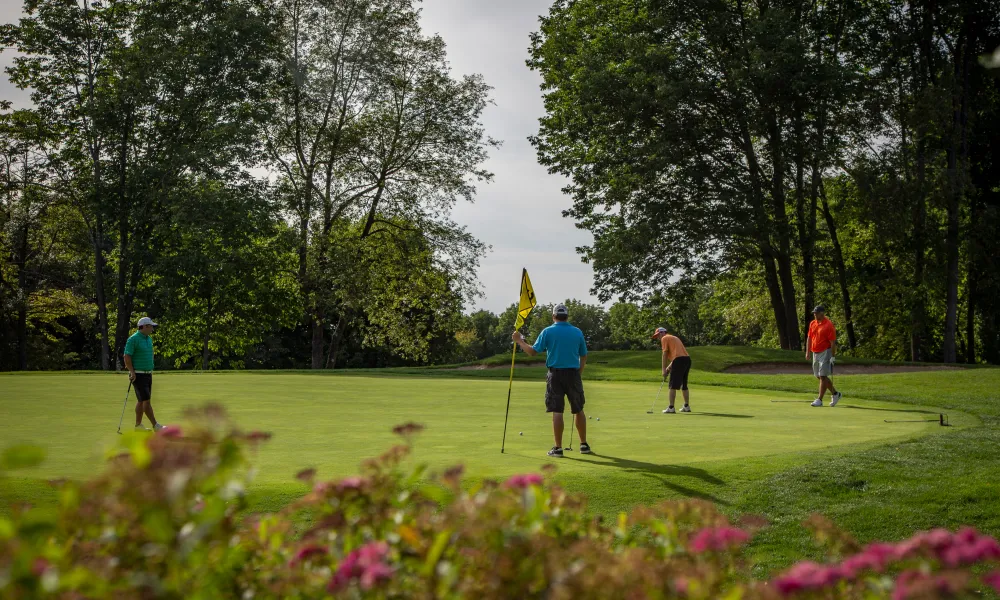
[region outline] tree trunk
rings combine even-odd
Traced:
[[[125,304],[127,275],[130,265],[130,260],[137,260],[129,246],[130,240],[128,222],[128,209],[119,208],[119,230],[118,249],[119,259],[117,272],[116,297],[117,319],[114,346],[115,370],[122,370],[122,353],[129,334],[132,319],[131,311],[126,310]]]
[[[18,365],[18,370],[23,371],[27,370],[28,366],[27,341],[27,298],[24,298],[20,304],[18,311],[16,330]]]
[[[976,302],[977,284],[974,274],[970,273],[968,284],[966,326],[966,331],[967,349],[965,358],[967,363],[973,364],[977,363],[976,348],[975,323],[976,314],[975,311]]]
[[[789,338],[787,330],[787,325],[781,291],[774,258],[769,246],[762,251],[762,257],[765,270],[765,281],[768,291],[772,309],[775,318],[775,322],[778,330],[779,344],[782,349],[791,349],[789,345]]]
[[[201,367],[201,371],[207,371],[208,369],[210,353],[209,350],[210,332],[206,331],[203,340]]]
[[[753,209],[754,236],[765,271],[765,281],[768,291],[779,339],[779,344],[782,349],[789,349],[787,328],[781,291],[774,259],[774,254],[770,241],[769,221],[764,207],[763,186],[758,176],[760,172],[759,164],[747,123],[741,119],[739,123],[740,135],[739,142],[743,149],[748,169],[748,179],[750,186],[750,198]]]
[[[104,253],[104,247],[103,225],[99,215],[93,236],[93,243],[95,255],[95,286],[98,321],[97,325],[100,350],[101,369],[106,371],[110,369],[109,327],[108,322],[107,300],[105,289],[105,279],[106,257]]]
[[[326,366],[327,369],[333,369],[336,367],[336,363],[340,349],[340,342],[343,336],[343,329],[345,325],[346,310],[339,317],[336,331],[332,337],[331,342],[330,349]]]
[[[772,207],[776,230],[778,249],[775,255],[780,283],[788,349],[801,350],[801,339],[797,311],[797,305],[792,268],[790,239],[791,231],[787,216],[784,177],[785,166],[783,142],[778,116],[775,111],[768,114],[769,143],[772,159]]]
[[[311,369],[323,369],[324,347],[323,317],[317,309],[312,321],[311,356]]]
[[[19,238],[17,244],[17,251],[14,262],[18,269],[18,296],[19,296],[16,327],[17,353],[17,369],[23,371],[28,369],[27,354],[27,311],[29,303],[30,293],[28,275],[28,249],[30,229],[29,215],[25,213],[23,225],[19,229]]]
[[[968,101],[970,85],[970,73],[976,40],[978,16],[964,12],[961,32],[954,47],[953,64],[955,79],[952,95],[952,130],[947,151],[948,177],[946,253],[947,259],[947,293],[944,344],[944,362],[957,362],[956,347],[958,308],[960,222],[960,204],[965,195],[965,179],[968,174]]]
[[[211,337],[213,322],[212,316],[213,312],[212,301],[212,295],[211,292],[208,296],[206,304],[206,323],[205,332],[203,337],[202,360],[202,371],[206,371],[209,370],[209,365],[210,353],[209,346]]]
[[[957,361],[956,345],[958,300],[959,266],[959,200],[960,196],[958,178],[957,153],[949,147],[948,154],[948,162],[949,178],[947,206],[947,227],[946,242],[947,272],[946,313],[943,346],[943,363],[953,363]]]
[[[822,201],[822,208],[834,249],[834,258],[844,309],[845,326],[848,334],[848,346],[851,350],[857,347],[857,339],[854,327],[852,306],[845,263],[834,218],[825,193],[825,188],[821,185],[820,190]]]
[[[924,284],[925,238],[926,206],[926,143],[923,138],[924,132],[922,126],[917,129],[918,140],[916,154],[917,184],[917,200],[913,213],[914,269],[911,293],[913,297],[910,310],[911,326],[910,340],[911,360],[917,362],[923,360],[922,343],[922,336],[926,314],[923,291]]]
[[[796,130],[796,217],[798,229],[799,243],[802,261],[804,292],[803,331],[807,333],[812,311],[815,301],[814,233],[815,229],[816,181],[818,174],[818,169],[814,157],[812,172],[812,189],[810,207],[806,208],[806,202],[804,184],[805,156],[805,143],[801,112],[796,114],[795,132]]]

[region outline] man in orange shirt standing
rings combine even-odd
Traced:
[[[662,373],[664,380],[669,374],[669,407],[661,412],[672,415],[676,412],[674,406],[677,389],[682,391],[684,402],[681,412],[691,412],[689,404],[688,376],[692,362],[683,343],[678,337],[668,334],[666,328],[660,327],[654,332],[652,339],[660,341],[662,350]]]
[[[814,307],[814,321],[810,323],[806,346],[805,358],[809,360],[811,351],[813,359],[812,363],[814,375],[819,381],[819,395],[810,406],[823,407],[823,399],[827,389],[832,393],[830,406],[834,407],[840,401],[842,394],[836,390],[831,379],[835,360],[836,348],[836,332],[834,324],[825,316],[825,308],[822,304]]]

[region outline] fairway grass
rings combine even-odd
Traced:
[[[932,422],[884,423],[885,418],[907,421],[934,418],[920,408],[882,402],[845,400],[838,408],[812,408],[802,395],[712,387],[694,391],[694,413],[665,415],[666,390],[652,414],[647,414],[659,385],[594,381],[586,385],[589,440],[596,454],[587,456],[572,451],[562,460],[544,456],[552,443],[550,416],[543,411],[544,383],[520,381],[514,386],[504,455],[500,453],[507,382],[491,379],[347,376],[319,378],[310,375],[230,373],[167,373],[156,376],[154,403],[160,422],[181,425],[184,407],[216,403],[223,405],[239,428],[271,432],[274,436],[255,456],[257,488],[299,487],[292,477],[303,467],[316,467],[320,477],[333,478],[355,473],[361,460],[377,455],[398,441],[391,433],[392,426],[411,421],[427,427],[416,441],[413,459],[437,471],[461,463],[472,478],[497,478],[538,469],[547,462],[558,466],[558,476],[570,489],[587,493],[595,507],[616,513],[637,503],[675,495],[714,498],[728,494],[724,472],[749,459],[785,465],[795,462],[794,457],[908,438],[941,429]],[[116,430],[122,404],[124,376],[101,374],[69,375],[3,377],[1,438],[5,444],[26,443],[43,445],[49,454],[43,465],[17,475],[25,479],[82,478],[94,473],[118,440]],[[958,414],[950,416],[957,429],[975,423],[974,419]],[[134,401],[130,401],[123,430],[131,430]],[[610,478],[618,483],[609,488],[602,483]],[[622,495],[619,484],[633,491]]]
[[[293,475],[302,467],[317,466],[320,477],[333,478],[357,472],[358,463],[399,441],[389,431],[394,425],[413,420],[428,429],[416,438],[414,462],[428,463],[433,471],[462,462],[472,480],[539,470],[547,462],[558,466],[557,479],[570,490],[586,495],[591,512],[606,515],[669,498],[694,497],[714,501],[729,515],[760,514],[772,523],[754,538],[755,573],[761,577],[803,557],[819,560],[825,558],[800,523],[812,513],[822,513],[863,541],[903,539],[919,529],[972,525],[991,535],[1000,535],[1000,450],[1000,368],[835,377],[846,397],[837,408],[807,406],[815,393],[815,379],[792,375],[744,375],[717,372],[732,364],[800,360],[798,354],[731,348],[692,348],[692,414],[663,415],[665,389],[653,415],[646,414],[659,386],[657,352],[594,352],[585,379],[591,443],[597,455],[549,459],[544,452],[552,445],[550,423],[542,404],[544,367],[519,368],[515,373],[506,453],[500,454],[508,373],[502,370],[392,369],[373,372],[289,372],[161,373],[154,380],[154,402],[161,422],[178,423],[185,407],[214,402],[224,405],[239,426],[275,434],[253,460],[260,471],[250,491],[250,511],[274,511],[305,493]],[[0,515],[14,502],[55,503],[55,491],[45,480],[58,477],[86,478],[103,469],[105,453],[119,442],[115,431],[127,382],[123,375],[100,373],[0,374],[0,448],[15,443],[36,443],[48,449],[48,459],[39,468],[0,476]],[[888,423],[884,420],[933,420],[940,411],[948,414],[953,426],[944,428],[932,423]],[[131,424],[133,396],[124,423]]]

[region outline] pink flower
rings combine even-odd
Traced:
[[[820,589],[834,584],[843,579],[843,573],[839,567],[829,567],[812,562],[804,561],[795,565],[784,574],[775,580],[775,584],[781,595],[789,595],[799,591]]]
[[[692,539],[690,544],[690,548],[693,552],[698,553],[709,551],[723,552],[739,546],[748,541],[750,536],[744,531],[738,528],[726,527],[720,527],[716,528],[706,528],[698,531]]]
[[[950,597],[959,592],[965,587],[962,579],[943,575],[934,576],[915,570],[908,570],[900,574],[895,581],[896,586],[892,596],[893,600],[905,600],[912,597]]]
[[[673,583],[675,591],[678,595],[685,596],[688,594],[690,584],[689,580],[685,577],[676,577]]]
[[[898,548],[890,544],[877,543],[867,546],[864,551],[845,560],[841,565],[842,572],[846,578],[855,578],[863,571],[883,572],[887,566],[898,557]]]
[[[543,482],[542,476],[538,474],[523,474],[511,476],[505,483],[504,486],[510,489],[525,489],[531,486],[540,486]]]
[[[354,580],[359,580],[361,587],[367,591],[376,585],[389,579],[394,570],[384,562],[389,550],[388,545],[383,542],[371,542],[349,554],[341,563],[328,585],[328,590],[333,593],[342,589]]]
[[[170,426],[166,426],[158,431],[157,434],[161,437],[173,439],[177,439],[182,437],[182,430],[178,427]]]
[[[376,563],[365,568],[359,580],[362,589],[367,591],[379,584],[389,579],[393,573],[393,569],[387,565],[380,563]]]
[[[48,560],[42,557],[37,557],[32,564],[31,571],[36,577],[40,577],[50,568],[50,564]]]
[[[355,476],[342,479],[336,485],[336,489],[341,492],[349,490],[361,490],[367,483],[367,479]]]
[[[352,490],[356,491],[360,491],[367,485],[368,481],[366,478],[354,476],[350,477],[334,482],[320,482],[314,485],[314,492],[320,494],[325,494],[334,491],[341,493]]]
[[[314,556],[319,556],[326,555],[328,552],[326,548],[315,544],[311,544],[300,548],[293,558],[289,563],[289,566],[293,566],[302,562]]]
[[[994,571],[982,577],[982,581],[993,588],[997,593],[1000,593],[1000,570]]]

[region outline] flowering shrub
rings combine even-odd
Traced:
[[[359,475],[335,481],[316,481],[315,469],[296,474],[309,489],[301,499],[275,514],[244,514],[248,454],[270,436],[232,430],[218,408],[208,408],[191,415],[200,427],[123,438],[123,451],[111,456],[105,473],[86,483],[59,482],[58,509],[19,507],[0,521],[0,598],[123,598],[547,598],[572,600],[594,598],[927,598],[972,596],[981,588],[1000,589],[1000,547],[994,539],[971,530],[926,532],[900,543],[861,546],[819,517],[809,524],[837,560],[829,564],[799,563],[769,582],[752,580],[744,550],[755,530],[766,525],[761,519],[745,519],[735,527],[709,503],[697,501],[668,502],[622,514],[610,522],[587,516],[583,499],[565,492],[547,474],[520,474],[501,482],[486,481],[463,486],[460,466],[436,475],[400,466],[421,426],[408,423],[394,430],[406,442],[363,464]],[[17,453],[3,464],[17,464]]]

